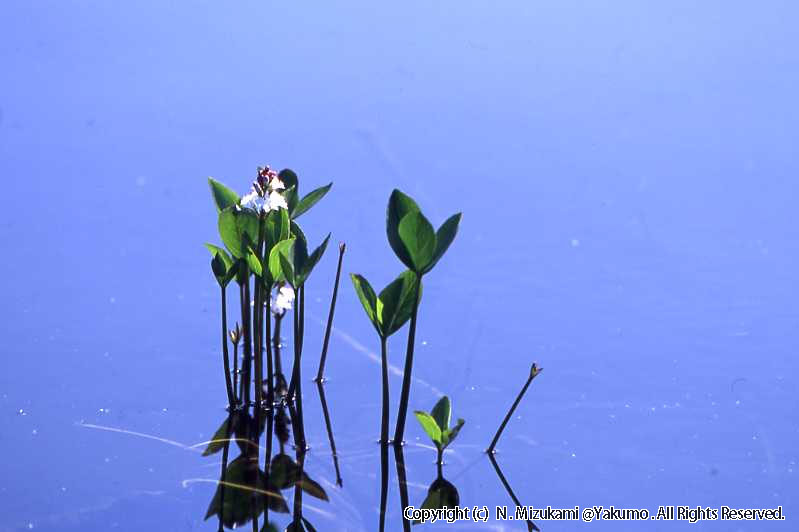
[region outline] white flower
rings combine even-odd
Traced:
[[[275,190],[270,193],[268,197],[268,210],[276,210],[280,208],[288,209],[287,203],[285,199],[281,193]]]
[[[270,181],[269,183],[269,187],[271,191],[281,190],[285,190],[285,186],[283,182],[277,177],[273,177]]]
[[[257,210],[259,210],[262,205],[263,201],[262,199],[253,187],[250,192],[242,197],[240,201],[241,205],[247,207],[251,207]]]
[[[281,314],[286,311],[292,309],[292,305],[295,298],[295,293],[291,286],[283,284],[279,289],[275,297],[272,298],[271,306],[272,310],[275,314]]]

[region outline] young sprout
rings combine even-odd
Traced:
[[[453,427],[450,427],[451,411],[451,404],[448,396],[443,396],[436,404],[430,413],[422,411],[415,411],[414,414],[424,430],[435,445],[438,451],[437,464],[439,477],[442,477],[443,453],[447,446],[451,444],[457,436],[461,429],[464,423],[464,419],[459,419]]]

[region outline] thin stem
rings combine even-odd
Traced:
[[[221,285],[222,313],[222,336],[223,358],[223,363],[225,375],[225,383],[229,404],[229,408],[232,409],[235,403],[235,395],[233,389],[233,385],[231,381],[231,376],[229,354],[227,340],[227,319],[226,296],[226,287]]]
[[[389,442],[389,391],[388,364],[387,353],[387,337],[381,335],[381,363],[382,385],[382,402],[380,442],[383,445],[387,445]]]
[[[504,429],[528,388],[537,374],[541,371],[534,366],[533,364],[533,368],[526,382],[510,408],[498,429],[491,443],[486,451],[488,454],[492,454],[497,443]]]
[[[336,484],[340,487],[344,484],[341,476],[335,442],[333,432],[331,420],[325,395],[324,387],[320,381],[317,381],[316,383],[324,418],[328,437],[331,448],[332,457],[336,474]]]
[[[387,504],[388,482],[388,445],[381,445],[381,494],[380,505],[379,528],[379,532],[384,532],[385,528],[385,519]]]
[[[271,325],[271,284],[266,292],[265,336],[267,355],[267,411],[266,444],[264,466],[264,471],[266,483],[265,489],[269,489],[270,484],[270,473],[272,446],[272,437],[274,417],[274,382],[272,358]],[[265,503],[264,510],[264,522],[268,524],[268,518],[269,506]]]
[[[296,302],[294,310],[295,329],[294,340],[294,344],[295,358],[293,371],[289,386],[288,393],[289,398],[293,397],[299,388],[299,383],[297,382],[301,375],[301,369],[300,364],[304,340],[304,325],[305,307],[304,300],[305,292],[304,285],[300,285],[296,290]]]
[[[496,460],[494,455],[489,453],[488,457],[506,491],[514,502],[517,507],[522,507],[521,503],[513,491],[509,483],[502,472]],[[530,520],[526,520],[528,531],[537,530],[538,532],[539,528]]]
[[[420,290],[422,279],[422,275],[417,275],[416,282],[414,304],[410,321],[406,356],[401,393],[398,416],[394,438],[394,443],[401,445],[403,441],[404,431],[410,391],[412,372],[414,348],[418,311],[420,300]]]
[[[395,441],[394,443],[395,459],[397,471],[397,476],[401,502],[401,508],[403,509],[409,507],[409,499],[408,494],[406,472],[402,447],[401,442]],[[404,532],[410,532],[411,529],[411,525],[409,520],[405,518],[404,512],[402,512],[403,526]]]
[[[443,447],[437,446],[437,459],[436,463],[437,467],[437,473],[438,479],[443,479],[443,469],[442,471],[443,463],[443,451],[444,451]]]
[[[343,257],[346,247],[345,243],[341,243],[339,247],[339,255],[337,269],[333,291],[323,345],[318,372],[315,380],[319,382],[323,381],[323,376],[326,360],[334,315],[340,278],[342,267]]]

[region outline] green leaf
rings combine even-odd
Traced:
[[[457,421],[455,426],[449,429],[442,433],[442,442],[444,448],[454,441],[461,429],[465,422],[464,420],[459,418]]]
[[[436,404],[431,412],[431,414],[442,432],[448,430],[451,417],[451,404],[449,399],[447,396],[443,396]]]
[[[387,338],[402,327],[409,319],[412,313],[416,291],[417,274],[410,270],[406,270],[380,292],[378,298],[382,303],[382,309],[378,315],[378,319],[381,325],[381,329]],[[421,299],[422,292],[420,287],[419,298]]]
[[[387,209],[387,220],[386,225],[387,235],[390,245],[398,258],[405,264],[413,270],[411,260],[399,235],[399,225],[402,218],[411,212],[420,212],[420,209],[414,200],[397,189],[395,189],[390,196]]]
[[[296,239],[292,238],[281,241],[274,246],[270,252],[268,261],[269,271],[273,281],[276,282],[283,280],[287,280],[284,275],[283,267],[281,257],[285,257],[289,259],[289,263],[293,264],[294,243]]]
[[[359,274],[350,274],[353,285],[357,295],[369,319],[375,328],[378,334],[382,336],[382,332],[376,314],[377,298],[368,280]]]
[[[291,259],[281,252],[278,257],[281,267],[282,275],[284,279],[296,289],[298,286],[295,271]]]
[[[242,455],[229,463],[225,473],[225,492],[224,507],[221,503],[221,485],[217,487],[215,494],[209,506],[205,519],[221,514],[223,525],[228,528],[240,527],[251,520],[254,510],[257,516],[263,511],[265,497],[259,491],[254,498],[250,487],[254,478],[252,466],[246,456]],[[264,491],[263,475],[259,470],[255,488]],[[282,506],[288,511],[287,505],[281,494],[276,493],[269,496],[271,500],[274,496],[282,501]],[[246,486],[246,488],[239,488],[234,486]]]
[[[267,258],[271,250],[277,243],[288,238],[290,230],[290,223],[288,211],[284,209],[273,210],[268,213],[264,222],[264,237],[265,249],[264,253]]]
[[[415,411],[414,413],[417,419],[426,433],[437,446],[441,446],[441,430],[433,417],[428,413],[421,411]]]
[[[224,244],[235,258],[242,258],[246,256],[249,246],[257,244],[259,223],[257,215],[251,209],[245,209],[237,210],[236,207],[229,207],[220,212],[218,223],[219,231]]]
[[[225,209],[239,203],[240,199],[238,195],[232,190],[223,184],[209,177],[208,181],[218,213]]]
[[[227,271],[224,262],[217,253],[215,254],[211,261],[211,267],[215,277],[221,286],[226,278]]]
[[[436,246],[431,263],[426,267],[424,273],[429,272],[443,256],[456,236],[461,218],[461,213],[457,213],[445,221],[436,233]]]
[[[250,269],[256,276],[261,277],[263,273],[263,269],[262,264],[255,251],[251,247],[246,256],[247,263]]]
[[[431,264],[436,248],[436,235],[432,226],[428,220],[419,211],[407,213],[401,220],[398,229],[400,238],[410,259],[410,263],[405,263],[409,268],[419,273],[423,273],[427,267]]]
[[[320,245],[308,256],[303,260],[302,264],[295,264],[295,271],[299,266],[300,270],[297,281],[298,285],[303,285],[310,275],[312,271],[323,255],[328,244],[331,235],[330,232]]]
[[[233,260],[227,252],[226,250],[218,246],[206,242],[205,247],[211,252],[212,256],[219,255],[223,261],[225,266],[226,271],[230,269],[233,265]]]
[[[325,196],[332,186],[332,182],[327,185],[314,190],[300,200],[292,211],[291,215],[293,218],[297,218],[306,212]]]

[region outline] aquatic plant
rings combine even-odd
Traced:
[[[229,409],[233,414],[216,435],[235,433],[237,442],[246,441],[253,444],[240,446],[246,462],[257,464],[259,460],[260,437],[266,428],[266,450],[263,475],[248,474],[250,489],[253,531],[258,532],[258,516],[262,510],[267,513],[270,505],[257,502],[264,495],[259,485],[270,486],[272,436],[274,428],[275,382],[284,382],[283,376],[276,378],[271,327],[273,316],[277,328],[284,313],[293,307],[294,321],[294,362],[288,396],[280,399],[291,401],[296,447],[304,453],[305,443],[302,419],[301,376],[300,366],[304,325],[304,285],[316,265],[324,254],[330,235],[309,254],[306,237],[295,220],[310,209],[327,194],[333,183],[318,188],[301,198],[299,194],[299,181],[296,173],[288,169],[277,172],[268,167],[259,167],[249,191],[241,197],[225,185],[209,177],[209,184],[218,215],[218,230],[224,246],[205,244],[212,254],[211,268],[220,287],[222,296],[223,362]],[[234,278],[238,284],[242,327],[229,332],[227,328],[227,286]],[[234,345],[234,375],[231,372],[227,343],[228,335]],[[219,511],[220,523],[230,523],[224,515],[223,492],[220,492]],[[238,341],[242,343],[241,379],[238,379]],[[302,480],[302,457],[298,454],[300,473],[294,483],[297,491]],[[331,305],[328,328],[332,325],[337,280]],[[298,508],[293,524],[299,527],[304,521]],[[221,446],[212,442],[207,451],[217,451]],[[265,514],[265,530],[269,520]],[[240,525],[238,517],[232,521]],[[248,412],[252,406],[252,417]]]
[[[414,272],[407,270],[386,286],[377,296],[366,278],[358,274],[351,274],[353,285],[361,303],[380,339],[381,349],[382,389],[382,401],[380,443],[388,444],[389,400],[388,364],[387,342],[389,337],[403,326],[411,317],[415,301],[421,298],[420,280]]]
[[[410,391],[416,329],[421,293],[422,279],[425,274],[429,273],[443,256],[456,236],[461,216],[461,212],[451,216],[435,231],[414,200],[396,188],[390,196],[387,211],[386,231],[390,246],[403,264],[418,277],[411,313],[402,386],[394,440],[395,444],[402,444]]]
[[[454,426],[450,427],[451,415],[451,402],[447,396],[443,396],[436,404],[433,408],[430,413],[422,411],[415,411],[414,414],[422,427],[433,443],[436,447],[438,454],[436,463],[437,463],[439,474],[441,476],[443,461],[443,452],[456,438],[464,424],[464,420],[459,418]]]

